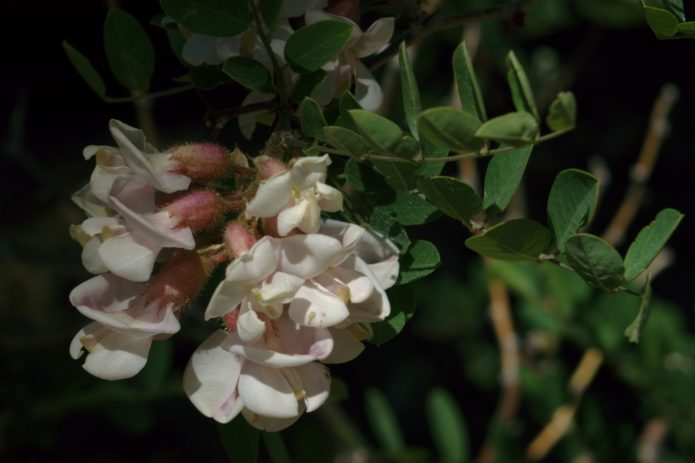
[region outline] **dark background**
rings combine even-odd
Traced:
[[[0,461],[224,461],[216,424],[197,413],[178,387],[185,363],[200,339],[195,328],[175,338],[171,370],[161,389],[148,386],[149,379],[132,379],[116,385],[92,378],[67,354],[71,337],[86,322],[66,301],[70,290],[89,275],[81,267],[79,245],[69,240],[68,225],[82,221],[81,212],[70,201],[70,195],[86,182],[93,165],[82,160],[81,149],[88,144],[111,144],[106,125],[111,117],[136,125],[132,104],[104,104],[79,78],[60,47],[64,38],[88,56],[105,79],[110,96],[125,96],[109,73],[102,47],[102,26],[107,6],[102,2],[9,2],[3,4],[2,50],[4,54],[0,90],[0,170],[2,229],[0,236],[0,392]],[[662,85],[673,81],[681,93],[643,205],[627,236],[632,237],[664,207],[673,207],[685,213],[686,217],[669,245],[677,252],[674,263],[654,282],[655,293],[676,303],[692,328],[693,246],[690,219],[695,211],[690,193],[694,169],[692,108],[695,104],[695,41],[686,40],[658,41],[642,21],[636,1],[631,14],[614,20],[586,13],[580,1],[555,2],[547,0],[530,7],[525,25],[485,22],[476,61],[490,113],[499,114],[512,109],[502,71],[506,49],[513,48],[526,64],[536,90],[562,82],[575,93],[578,103],[578,129],[535,150],[525,181],[530,217],[543,221],[546,196],[556,172],[569,167],[588,169],[590,158],[601,159],[612,174],[610,184],[602,187],[601,206],[591,231],[600,232],[612,216],[629,182],[628,172],[640,149],[652,105]],[[366,387],[379,386],[395,406],[409,445],[430,447],[421,396],[434,385],[446,386],[455,395],[468,422],[473,450],[478,450],[498,396],[494,382],[484,389],[468,380],[460,349],[467,347],[446,334],[428,329],[428,298],[441,285],[465,281],[469,288],[476,274],[477,258],[462,245],[467,235],[453,222],[442,219],[435,224],[413,228],[412,234],[435,242],[442,256],[442,268],[418,287],[420,305],[414,320],[399,337],[380,348],[371,347],[356,362],[331,369],[350,386],[350,398],[342,404],[349,415],[368,434],[362,398]],[[462,31],[443,32],[424,42],[415,64],[425,106],[443,105],[452,82],[449,59]],[[209,133],[203,123],[203,109],[197,96],[192,93],[159,99],[152,105],[162,144],[205,139]],[[158,52],[152,89],[169,88],[172,78],[186,71],[169,52],[163,32],[151,26],[146,28]],[[594,385],[606,397],[619,397],[616,412],[625,411],[627,421],[634,419],[632,406],[641,399],[626,392],[608,372]],[[296,452],[322,428],[325,417],[303,417],[301,427],[286,434],[289,447]],[[463,294],[447,303],[461,308],[463,316],[482,317],[480,337],[492,342],[492,333],[481,312],[466,312],[469,303],[484,303],[484,294]],[[145,24],[160,11],[157,2],[122,1],[122,7]],[[327,455],[340,444],[336,442],[319,442],[318,454]],[[571,348],[561,354],[572,365],[581,352]],[[233,129],[221,134],[220,143],[234,146]],[[460,2],[463,8],[474,8],[476,2]],[[196,307],[187,313],[192,321],[195,317]],[[558,81],[557,70],[567,73]]]

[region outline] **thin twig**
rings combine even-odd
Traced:
[[[679,90],[674,84],[670,83],[663,86],[653,106],[646,135],[637,162],[630,170],[630,184],[622,202],[610,223],[604,232],[601,238],[616,246],[622,242],[628,228],[642,203],[646,190],[646,185],[652,173],[664,139],[668,130],[668,116],[679,96]]]
[[[181,86],[154,92],[126,97],[114,97],[104,96],[102,99],[108,103],[116,103],[133,102],[145,100],[149,100],[161,97],[174,95],[193,90],[194,88],[192,84],[189,84]]]
[[[510,302],[506,286],[499,279],[491,278],[488,282],[488,289],[490,300],[489,313],[500,352],[501,371],[500,375],[502,391],[498,404],[495,419],[500,425],[506,425],[516,415],[520,401],[519,369],[520,359],[518,340],[511,314]],[[477,463],[490,463],[495,461],[495,450],[491,436],[488,436],[477,458]]]
[[[599,349],[591,347],[586,350],[571,377],[568,385],[568,389],[571,396],[570,402],[560,406],[555,410],[550,421],[531,442],[527,449],[527,457],[533,461],[538,461],[544,458],[556,444],[571,428],[575,414],[584,393],[596,376],[603,362],[603,354]]]
[[[660,460],[661,448],[664,440],[668,432],[668,425],[664,419],[660,418],[655,418],[647,422],[640,436],[637,446],[637,458],[640,463],[658,463]]]

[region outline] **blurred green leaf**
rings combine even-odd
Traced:
[[[549,244],[551,236],[549,230],[537,222],[525,219],[515,219],[495,225],[481,234],[470,237],[465,243],[467,247],[484,256],[496,259],[513,261],[536,260]]]
[[[674,209],[669,209],[671,208],[660,211],[652,222],[641,230],[627,251],[625,259],[625,278],[628,282],[641,274],[657,256],[677,227],[682,219],[684,215]]]
[[[325,141],[324,128],[326,128],[326,123],[321,106],[317,102],[310,98],[305,98],[302,102],[299,109],[300,115],[301,130],[304,135],[323,141]]]
[[[403,134],[398,125],[386,118],[370,112],[360,109],[348,110],[351,117],[364,139],[375,148],[385,154],[394,154],[396,147],[400,144]]]
[[[349,398],[349,387],[345,381],[338,377],[332,376],[330,384],[330,393],[327,401],[331,403],[335,403],[343,401]]]
[[[475,73],[465,42],[462,42],[456,49],[453,55],[453,68],[456,85],[462,110],[477,117],[479,121],[485,121],[487,117],[484,102]]]
[[[670,12],[664,9],[650,6],[643,6],[643,10],[648,24],[658,38],[665,38],[672,37],[676,34],[678,25],[678,19]]]
[[[440,258],[438,250],[431,242],[423,240],[417,240],[401,258],[401,268],[397,283],[402,285],[426,276],[433,272],[440,264]]]
[[[173,363],[173,348],[171,340],[165,340],[161,341],[153,342],[149,353],[147,363],[138,376],[149,389],[154,389],[163,383],[170,371]]]
[[[271,82],[271,77],[269,72],[265,66],[259,62],[251,58],[239,56],[228,58],[223,64],[222,71],[234,80],[248,89],[266,93],[273,93]]]
[[[532,151],[534,145],[528,145],[497,154],[493,156],[489,163],[485,174],[483,206],[488,216],[493,216],[498,214],[505,210],[514,196],[523,177],[524,172]]]
[[[631,343],[639,343],[645,326],[650,314],[652,290],[650,277],[648,276],[642,295],[640,298],[640,306],[636,317],[625,330],[625,335]]]
[[[445,388],[434,388],[428,393],[426,401],[427,415],[431,433],[442,462],[449,463],[464,463],[470,461],[470,446],[467,427],[464,418],[456,401]]]
[[[449,177],[434,177],[430,178],[422,178],[418,180],[418,187],[425,195],[429,201],[445,214],[464,223],[468,227],[470,227],[470,222],[476,214],[482,211],[482,202],[477,192],[469,185],[455,178]]]
[[[297,72],[315,71],[335,57],[345,45],[349,39],[352,32],[352,26],[346,22],[335,20],[324,20],[303,27],[291,35],[287,41],[284,50],[284,54],[287,61]]]
[[[686,20],[685,16],[685,12],[683,4],[683,0],[662,0],[662,4],[675,16],[681,21],[685,21]]]
[[[341,151],[350,155],[358,159],[367,154],[370,150],[369,146],[365,140],[359,135],[351,130],[342,127],[334,126],[323,127],[323,133],[328,143],[329,143]]]
[[[417,123],[417,118],[421,111],[421,103],[417,84],[407,50],[406,42],[404,40],[399,47],[399,67],[403,101],[403,107],[407,124],[411,132],[416,139],[419,139]]]
[[[160,0],[160,5],[165,13],[194,33],[220,37],[230,37],[240,34],[250,27],[253,19],[246,0]]]
[[[695,21],[691,21],[687,22],[679,23],[677,27],[677,32],[681,33],[688,36],[695,36]]]
[[[423,224],[437,217],[438,215],[438,209],[423,199],[418,196],[399,191],[397,191],[393,198],[384,201],[374,207],[374,210],[392,216],[399,224],[410,226]]]
[[[481,126],[480,122],[477,117],[466,112],[449,107],[438,107],[429,109],[420,114],[417,123],[420,134],[425,137],[438,146],[454,151],[475,151],[483,145],[483,142],[475,137],[476,132]]]
[[[106,94],[106,88],[103,80],[98,72],[87,58],[80,52],[71,46],[67,41],[63,41],[62,45],[71,63],[91,89],[100,97],[104,98]]]
[[[321,69],[316,70],[316,71],[304,73],[300,75],[292,90],[291,99],[294,102],[301,102],[304,98],[309,96],[323,83],[326,78],[326,72]]]
[[[268,31],[271,36],[277,25],[282,11],[284,0],[259,0],[258,4],[261,16],[267,27]]]
[[[121,10],[109,9],[104,26],[104,42],[107,59],[112,72],[120,84],[133,91],[144,95],[149,88],[154,66],[155,55],[151,42],[146,33],[135,18]]]
[[[538,133],[538,124],[535,118],[529,112],[515,112],[496,117],[487,121],[480,126],[475,134],[476,138],[488,139],[511,145],[516,147],[527,144],[533,143]]]
[[[233,463],[257,463],[261,432],[251,426],[240,416],[238,416],[227,424],[219,424],[218,429],[221,441],[229,459]]]
[[[555,132],[568,130],[574,127],[576,122],[576,100],[572,92],[560,92],[550,106],[548,114],[546,118],[546,123],[551,130]]]
[[[565,245],[565,255],[569,264],[588,284],[608,291],[612,291],[619,287],[624,281],[623,275],[624,271],[623,260],[617,251],[609,244],[600,238],[590,234],[580,233],[569,238]]]
[[[408,320],[414,315],[416,307],[415,298],[415,293],[410,285],[399,285],[386,290],[391,307],[391,314],[383,321],[372,325],[373,335],[370,342],[376,345],[380,345],[390,340],[400,333],[405,326]]]
[[[280,433],[276,432],[262,432],[261,434],[263,442],[272,463],[292,463],[292,458],[291,458]]]
[[[531,114],[537,122],[539,117],[532,90],[527,76],[521,64],[513,51],[509,51],[507,58],[508,71],[507,76],[508,83],[510,87],[514,104],[518,112],[526,112]]]
[[[599,182],[596,177],[586,172],[576,169],[568,169],[561,172],[556,176],[549,195],[547,207],[550,228],[555,238],[557,246],[563,252],[565,248],[565,243],[570,236],[575,234],[579,229],[591,221],[597,205],[599,190]]]
[[[389,402],[386,396],[379,390],[375,388],[368,388],[365,392],[365,403],[366,413],[370,427],[376,438],[381,448],[389,452],[396,452],[404,449],[404,441],[395,412]]]

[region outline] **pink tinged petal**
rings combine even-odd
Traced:
[[[83,265],[87,271],[93,274],[99,274],[107,272],[108,270],[101,258],[98,252],[102,243],[100,239],[95,237],[86,243],[82,251],[81,257]]]
[[[305,280],[290,274],[282,272],[275,272],[268,280],[263,282],[259,289],[254,289],[254,294],[258,302],[263,305],[270,305],[279,303],[283,304],[291,301],[297,290],[301,287]]]
[[[323,363],[330,364],[346,363],[357,357],[365,348],[362,342],[355,337],[348,329],[331,328],[331,332],[334,345],[332,352],[327,357],[322,360]]]
[[[290,201],[292,196],[291,177],[289,172],[285,171],[275,175],[267,180],[261,181],[255,196],[248,204],[246,210],[247,215],[258,217],[270,217],[275,215],[285,208]]]
[[[329,355],[333,347],[333,340],[329,329],[325,328],[314,328],[302,326],[293,322],[289,317],[285,316],[275,321],[278,339],[286,352],[298,354],[298,355],[307,354],[314,359],[321,360]]]
[[[152,341],[152,336],[134,336],[130,334],[110,331],[88,348],[89,341],[82,341],[89,351],[83,367],[89,373],[97,377],[108,380],[116,380],[129,378],[140,372],[147,362],[147,358]]]
[[[124,311],[134,306],[137,302],[139,297],[146,290],[146,285],[141,283],[136,283],[116,276],[112,274],[107,274],[94,277],[84,282],[73,289],[69,297],[70,302],[78,309],[82,307],[107,313]]]
[[[319,206],[322,211],[331,212],[336,212],[342,210],[343,206],[343,196],[340,191],[330,186],[323,183],[317,183],[316,188],[316,194]]]
[[[260,319],[249,303],[243,303],[241,307],[236,326],[238,336],[242,342],[251,344],[258,340],[263,334],[266,328],[265,322]]]
[[[248,360],[252,363],[260,365],[266,368],[272,369],[294,367],[315,361],[317,357],[310,354],[289,354],[277,352],[265,348],[257,347],[252,347],[244,344],[239,337],[238,343],[229,346],[229,352],[236,354]]]
[[[242,359],[226,350],[222,347],[228,335],[222,331],[217,331],[204,341],[193,354],[184,372],[183,387],[190,400],[203,415],[210,417],[221,423],[227,423],[237,415],[243,407],[243,403],[238,397],[237,386],[241,369]]]
[[[91,184],[87,184],[71,196],[71,199],[76,205],[86,212],[89,217],[102,217],[108,215],[110,208],[105,202],[95,196],[91,188]]]
[[[300,191],[315,187],[317,183],[325,183],[327,172],[327,168],[331,163],[330,157],[326,154],[322,156],[310,156],[298,159],[292,166],[290,171],[292,179],[292,183],[295,188]]]
[[[226,59],[219,56],[217,49],[218,37],[199,34],[192,34],[185,43],[182,49],[182,59],[193,66],[199,66],[203,64],[216,65],[220,64]]]
[[[217,317],[221,317],[232,311],[243,301],[247,294],[247,290],[243,284],[223,280],[218,286],[213,294],[207,307],[204,316],[205,320]]]
[[[244,362],[242,367],[238,385],[239,395],[247,408],[251,411],[265,417],[276,418],[290,418],[298,416],[302,411],[294,392],[285,378],[277,368],[270,368],[251,362]]]
[[[103,166],[97,165],[92,173],[90,177],[90,187],[92,192],[96,198],[105,203],[108,203],[108,196],[109,196],[114,184],[120,179],[125,178],[131,178],[134,176],[134,172],[127,166]]]
[[[277,432],[287,428],[293,424],[299,419],[299,415],[295,417],[282,419],[278,418],[272,418],[261,416],[246,408],[242,410],[242,414],[250,425],[260,430],[268,432]]]
[[[157,212],[155,204],[155,194],[156,190],[141,178],[134,176],[122,177],[115,180],[111,189],[109,196],[115,198],[132,213],[139,214],[152,214]]]
[[[128,234],[123,234],[106,239],[101,245],[98,250],[98,254],[105,267],[116,275],[129,280],[137,282],[144,282],[149,279],[154,266],[156,257],[161,248],[136,241],[132,235]]]
[[[306,408],[306,412],[311,412],[315,410],[325,403],[329,395],[330,389],[331,377],[327,367],[313,361],[313,363],[294,368],[299,375],[305,393],[304,400]]]
[[[127,165],[139,176],[145,179],[150,185],[159,190],[164,192],[169,193],[186,189],[190,184],[190,179],[184,175],[176,174],[164,171],[157,171],[155,163],[148,159],[145,152],[152,153],[157,152],[154,148],[146,142],[143,132],[127,125],[119,121],[112,119],[109,124],[110,131],[119,148],[122,155]]]
[[[306,279],[312,278],[321,273],[338,259],[343,259],[343,248],[340,242],[334,238],[319,234],[310,234],[308,235],[299,235],[281,239],[274,239],[273,243],[277,251],[278,270]]]
[[[352,50],[359,59],[376,53],[382,50],[388,43],[394,33],[395,18],[389,17],[387,18],[381,18],[377,20],[363,33],[358,42],[353,45]]]
[[[349,290],[349,301],[352,303],[358,303],[363,302],[374,292],[374,285],[369,277],[357,271],[340,266],[331,268],[328,273],[332,275],[346,285]]]
[[[355,67],[356,82],[355,83],[355,97],[364,110],[375,112],[381,107],[383,100],[383,92],[379,84],[361,61],[357,60]]]
[[[328,327],[333,326],[348,318],[350,314],[344,301],[337,297],[331,292],[319,285],[312,282],[306,282],[297,292],[289,308],[288,314],[292,320],[301,325],[312,327]]]
[[[110,230],[121,226],[119,220],[113,217],[92,217],[85,220],[80,226],[82,230],[90,236],[94,236],[103,232],[104,227],[108,227]]]

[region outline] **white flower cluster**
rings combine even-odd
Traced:
[[[85,370],[106,380],[132,377],[144,367],[151,343],[179,331],[179,312],[201,290],[214,266],[229,261],[224,279],[217,287],[205,311],[205,319],[218,318],[221,327],[195,351],[184,374],[184,388],[194,405],[205,415],[226,423],[240,413],[254,426],[271,432],[281,429],[323,404],[329,394],[330,376],[324,364],[347,362],[360,354],[371,331],[368,324],[386,319],[391,309],[385,290],[394,284],[399,272],[398,250],[390,241],[357,225],[332,220],[322,221],[319,214],[342,210],[342,193],[325,183],[329,156],[297,158],[288,164],[262,156],[256,159],[255,180],[234,198],[243,198],[241,208],[229,197],[205,188],[205,180],[224,175],[231,156],[215,145],[185,145],[163,154],[146,143],[141,132],[113,120],[110,129],[119,147],[89,147],[84,151],[87,158],[96,157],[97,164],[89,184],[73,198],[91,216],[72,230],[73,236],[84,245],[83,262],[89,271],[98,275],[74,288],[69,299],[80,312],[94,321],[76,335],[69,350],[76,359],[86,350]],[[200,236],[209,241],[216,230],[220,243],[204,247],[222,250],[211,258],[196,241]],[[223,219],[232,212],[239,213],[226,225]]]
[[[362,107],[369,111],[379,110],[383,100],[383,93],[379,84],[361,60],[382,50],[389,43],[394,31],[395,19],[391,17],[378,19],[365,31],[344,14],[326,11],[328,0],[295,0],[285,3],[280,15],[280,21],[271,38],[270,44],[276,59],[285,71],[284,79],[290,88],[300,78],[285,65],[284,52],[285,44],[294,31],[289,23],[288,18],[303,16],[305,24],[309,25],[326,20],[338,20],[351,26],[352,30],[350,38],[335,58],[321,67],[326,73],[326,78],[310,97],[325,105],[345,91],[354,87],[355,97]],[[193,34],[189,37],[182,50],[183,59],[192,65],[197,66],[204,64],[219,65],[229,58],[237,56],[251,56],[272,70],[271,60],[255,30],[251,30],[234,37],[216,37],[197,34]],[[240,127],[245,136],[250,137],[255,126],[258,113],[248,113],[239,118]],[[274,95],[252,91],[244,100],[243,105],[269,101]]]

